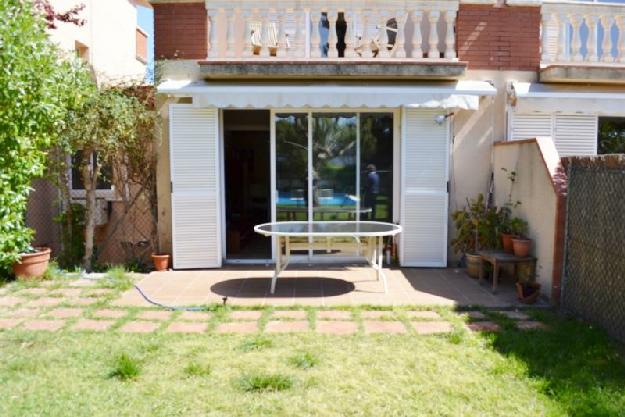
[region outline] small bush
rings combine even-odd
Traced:
[[[309,369],[317,365],[319,362],[318,358],[314,354],[307,352],[303,352],[305,353],[300,353],[293,356],[289,358],[289,363],[294,366],[301,369]]]
[[[202,377],[210,375],[211,371],[211,368],[209,364],[204,365],[194,361],[188,364],[184,369],[184,373],[189,377]]]
[[[109,374],[109,377],[118,379],[123,380],[129,380],[137,378],[140,372],[140,368],[138,362],[125,353],[123,353],[114,360],[113,368]]]
[[[277,374],[256,374],[254,375],[245,375],[238,379],[237,384],[240,389],[246,392],[268,392],[281,391],[289,389],[293,386],[293,378],[287,375]]]
[[[128,274],[124,267],[120,266],[114,266],[108,269],[106,277],[102,281],[100,286],[102,287],[115,289],[122,290],[126,290],[132,288],[133,282],[131,278]]]
[[[244,352],[257,351],[272,347],[273,343],[271,339],[263,336],[258,336],[251,339],[246,340],[241,344],[239,348]]]

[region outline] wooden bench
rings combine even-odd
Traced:
[[[486,262],[491,264],[493,268],[493,273],[492,292],[496,294],[500,269],[502,265],[512,265],[514,273],[516,277],[516,266],[519,264],[523,264],[530,263],[532,267],[532,279],[536,269],[536,258],[531,256],[525,257],[518,257],[506,252],[495,250],[478,251],[480,257],[479,282],[482,283],[484,279],[485,271],[484,265]]]

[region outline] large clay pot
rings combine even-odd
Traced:
[[[21,254],[20,261],[13,264],[12,269],[16,277],[21,280],[33,280],[41,278],[47,270],[51,254],[50,248],[44,247],[35,248],[38,252]]]
[[[513,247],[514,255],[518,257],[525,257],[529,256],[532,241],[530,240],[532,239],[517,238],[513,238]]]
[[[465,254],[467,266],[467,273],[470,277],[475,278],[479,278],[479,274],[481,258],[479,255],[469,254]]]
[[[502,233],[501,235],[503,250],[507,253],[513,253],[513,241],[514,235],[505,233]]]
[[[168,254],[152,254],[151,256],[155,270],[158,271],[166,271],[168,268],[170,255]]]

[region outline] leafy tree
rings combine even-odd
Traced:
[[[71,63],[60,61],[57,51],[47,38],[45,17],[40,13],[35,13],[31,2],[27,0],[1,0],[0,5],[0,88],[0,268],[7,268],[18,259],[20,253],[28,250],[32,237],[32,231],[26,227],[24,219],[31,180],[43,173],[46,159],[46,150],[57,139],[65,117],[67,98],[72,95],[68,80],[75,73]]]
[[[613,118],[601,118],[598,137],[598,154],[620,154],[625,153],[625,122],[623,119]]]

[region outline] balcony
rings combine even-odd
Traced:
[[[561,3],[544,3],[542,9],[541,42],[542,46],[540,82],[625,83],[625,6],[619,4],[559,2]]]
[[[208,58],[200,62],[203,77],[210,79],[254,78],[312,78],[415,79],[456,79],[464,74],[467,64],[457,61],[455,28],[459,0],[367,0],[355,1],[313,0],[303,3],[297,0],[268,0],[262,1],[241,0],[237,1],[212,1],[207,3],[208,23]]]

